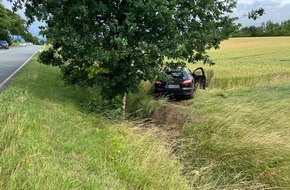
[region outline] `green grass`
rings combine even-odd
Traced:
[[[290,188],[290,146],[289,137],[290,133],[289,128],[290,121],[289,117],[290,111],[290,97],[286,94],[290,94],[290,82],[287,83],[266,85],[253,88],[243,88],[226,91],[214,90],[200,92],[188,110],[191,120],[184,128],[180,136],[182,143],[180,150],[180,154],[184,156],[184,160],[188,166],[187,168],[188,172],[198,172],[196,187],[206,184],[215,185],[217,190],[223,187],[241,186],[246,184],[252,188],[258,184],[268,187]]]
[[[169,146],[161,134],[157,139],[155,130],[141,130],[126,122],[116,122],[102,117],[103,113],[88,113],[88,106],[92,100],[97,101],[94,105],[102,103],[97,92],[90,89],[86,90],[73,87],[67,87],[59,79],[59,70],[39,64],[33,59],[27,67],[12,82],[5,92],[0,93],[0,189],[6,190],[13,189],[163,189],[189,189],[191,183],[181,174],[182,166],[168,148]]]

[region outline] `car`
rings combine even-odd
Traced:
[[[5,40],[0,40],[0,48],[3,49],[9,49],[9,45],[7,41]]]
[[[19,46],[22,47],[27,47],[27,44],[25,43],[20,43]]]
[[[171,68],[167,67],[161,70],[161,72],[167,75],[169,79],[165,80],[156,80],[155,82],[155,86],[154,91],[155,97],[162,97],[164,96],[175,97],[192,98],[197,87],[199,86],[204,89],[205,89],[206,85],[206,78],[204,70],[201,66],[193,71],[195,72],[191,72],[189,68],[185,67]]]

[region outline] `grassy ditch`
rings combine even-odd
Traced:
[[[126,122],[116,122],[102,117],[103,113],[88,114],[88,107],[92,106],[91,100],[95,100],[95,104],[103,105],[95,91],[64,86],[62,82],[58,79],[59,73],[57,69],[38,64],[34,58],[4,92],[0,94],[0,189],[6,190],[13,189],[163,189],[189,189],[190,183],[181,173],[183,167],[169,149],[170,145],[166,143],[165,136],[158,132],[158,139],[156,135],[156,130],[141,130]]]

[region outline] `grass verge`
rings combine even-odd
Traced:
[[[12,82],[8,88],[0,96],[0,189],[131,189],[189,189],[190,185],[186,178],[181,174],[182,166],[168,148],[163,136],[155,137],[156,132],[152,130],[145,131],[137,129],[124,122],[111,121],[101,116],[103,114],[88,114],[84,106],[93,99],[99,101],[98,92],[65,86],[58,78],[60,73],[57,69],[38,64],[35,57]]]

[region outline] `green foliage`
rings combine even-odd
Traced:
[[[101,115],[107,118],[114,120],[134,119],[138,119],[150,117],[167,101],[165,100],[158,100],[153,97],[152,84],[148,82],[144,82],[140,84],[140,88],[138,92],[132,93],[127,94],[126,98],[125,115],[125,119],[123,113],[124,109],[122,103],[123,105],[123,96],[117,96],[110,101],[103,98],[99,93],[101,91],[97,90],[95,93],[95,96],[87,102],[85,102],[80,106],[85,113]]]
[[[1,3],[0,6],[0,39],[4,39],[8,41],[11,45],[11,42],[10,35],[18,35],[22,36],[27,33],[28,33],[25,20],[23,19],[17,14],[13,12],[8,9],[4,8],[4,7]]]
[[[108,118],[118,121],[116,120],[120,120],[124,119],[122,113],[123,113],[122,102],[122,98],[121,96],[117,96],[115,97],[110,101],[104,99],[98,94],[87,102],[85,102],[81,105],[82,109],[85,113],[101,115],[107,118]]]
[[[264,14],[265,10],[262,8],[258,8],[260,9],[252,10],[252,11],[248,13],[248,18],[250,19],[254,19],[255,20]]]
[[[38,38],[37,36],[33,36],[30,32],[25,32],[27,33],[22,34],[23,37],[26,42],[30,42],[34,44],[38,44],[39,39]]]
[[[241,28],[232,35],[235,37],[248,37],[267,36],[290,36],[290,20],[286,20],[280,23],[275,23],[270,20],[265,23],[264,22],[259,26],[255,26],[243,27]]]
[[[64,80],[71,84],[94,86],[101,86],[102,96],[108,99],[112,99],[118,95],[122,95],[126,92],[133,92],[138,89],[138,85],[144,80],[154,80],[158,74],[158,70],[165,64],[184,64],[183,59],[191,63],[201,60],[211,63],[205,51],[211,48],[217,48],[222,40],[227,39],[234,28],[233,19],[226,15],[236,6],[235,0],[223,1],[187,1],[179,0],[175,1],[163,0],[146,1],[140,0],[117,0],[109,1],[77,0],[72,3],[66,0],[52,1],[44,1],[34,0],[30,1],[10,0],[15,2],[15,8],[25,6],[27,15],[30,23],[36,19],[43,20],[48,26],[41,31],[52,45],[49,51],[49,56],[40,57],[41,62],[52,65],[56,65],[61,68]]]

